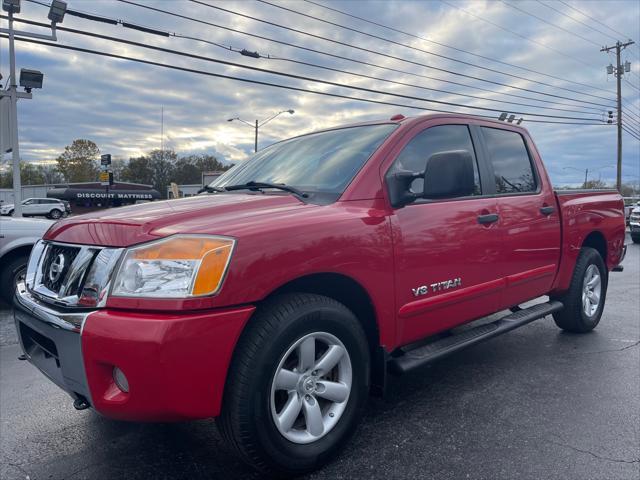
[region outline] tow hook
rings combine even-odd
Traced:
[[[77,410],[84,410],[90,407],[90,405],[88,401],[83,396],[79,395],[74,401],[73,403],[73,407]]]

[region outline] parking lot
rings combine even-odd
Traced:
[[[630,244],[624,272],[611,274],[606,310],[600,325],[593,333],[582,335],[563,334],[549,317],[463,352],[417,372],[393,380],[388,399],[373,399],[358,434],[336,461],[310,477],[315,479],[334,478],[535,479],[639,479],[640,471],[640,245]],[[91,410],[75,411],[69,398],[26,362],[17,359],[20,352],[14,330],[12,309],[0,305],[0,479],[202,478],[247,478],[252,474],[225,449],[212,420],[175,424],[122,423],[103,419]]]

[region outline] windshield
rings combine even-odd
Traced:
[[[381,124],[345,128],[306,135],[277,143],[259,152],[250,159],[234,167],[211,183],[210,187],[221,187],[245,184],[252,181],[285,184],[309,194],[310,198],[334,200],[343,192],[356,174],[376,150],[397,126],[396,124]]]

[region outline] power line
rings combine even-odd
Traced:
[[[601,25],[620,36],[629,39],[632,38],[612,28],[601,21],[593,17],[574,7],[566,2],[562,0],[557,0],[562,4],[575,11],[587,18]]]
[[[174,32],[170,33],[149,27],[130,26],[134,24],[120,20],[114,20],[103,17],[97,17],[92,14],[90,16],[96,18],[96,21],[103,22],[108,20],[111,24],[120,24],[124,27],[129,28],[133,28],[148,33],[164,36],[169,36],[203,42],[230,51],[255,58],[263,58],[288,62],[355,76],[419,89],[485,101],[498,102],[501,104],[507,104],[530,107],[545,110],[549,110],[581,114],[594,114],[588,111],[549,107],[545,106],[490,98],[428,87],[379,77],[312,63],[288,58],[262,55],[257,52],[248,52],[247,50],[225,45],[198,37],[184,35]],[[78,33],[61,27],[62,31],[71,31],[71,33]],[[30,23],[31,21],[24,20],[24,22]],[[580,108],[592,108],[590,107],[577,107]],[[16,21],[23,21],[20,18]],[[543,100],[533,100],[544,102]],[[40,24],[31,23],[40,26]]]
[[[242,64],[167,48],[147,44],[129,40],[66,27],[58,27],[58,30],[129,45],[199,60],[207,61],[228,66],[300,80],[309,81],[337,87],[350,89],[368,93],[386,95],[409,100],[414,100],[441,105],[459,107],[474,110],[488,111],[500,113],[504,112],[504,108],[483,107],[439,100],[391,92],[352,85],[321,79],[252,66]],[[510,111],[510,113],[527,116],[568,120],[598,121],[598,118],[575,117],[518,111]],[[20,22],[38,26],[45,26],[46,24],[29,20],[19,19]]]
[[[446,69],[406,59],[393,55],[358,46],[330,38],[297,29],[266,20],[222,7],[206,3],[199,0],[188,0],[194,3],[199,4],[207,7],[266,24],[297,33],[303,35],[308,36],[369,53],[371,53],[395,60],[427,68],[458,76],[472,79],[492,84],[525,91],[566,99],[567,97],[556,95],[522,87],[507,84]],[[612,101],[610,98],[603,97],[596,95],[579,92],[580,95]],[[553,87],[557,89],[562,87]],[[571,99],[577,101],[581,100]]]
[[[226,79],[265,86],[331,97],[377,104],[386,105],[425,111],[431,111],[441,113],[451,113],[459,115],[468,115],[457,112],[435,109],[368,98],[356,97],[341,94],[319,91],[301,87],[297,87],[269,82],[222,74],[168,64],[122,55],[79,47],[47,42],[28,38],[17,37],[16,40],[19,41],[90,54],[134,62],[213,77]],[[529,122],[536,123],[559,124],[572,125],[603,126],[608,124],[600,123],[570,122],[543,120],[526,120]],[[473,115],[477,117],[494,119],[495,117],[487,115]],[[0,34],[0,38],[8,38],[7,34]]]
[[[627,110],[624,106],[623,108],[623,111],[624,113],[640,122],[640,116],[631,111]]]
[[[256,34],[244,31],[192,17],[128,0],[117,0],[120,2],[136,6],[145,9],[161,13],[213,27],[286,46],[333,58],[347,61],[392,72],[404,74],[426,79],[493,93],[498,93],[494,90],[451,80],[444,79],[376,64],[369,62],[327,52]],[[508,93],[498,92],[502,95],[511,97],[575,107],[578,105],[555,101],[551,101],[513,93]],[[585,100],[580,100],[561,96],[560,98],[585,105],[579,107],[601,112],[601,109],[588,106],[585,104],[608,108],[613,108],[609,105]],[[552,95],[544,93],[539,94],[546,96],[559,97],[556,95]]]
[[[594,67],[595,65],[587,63],[572,55],[567,54],[534,39],[527,37],[483,17],[458,6],[453,4],[446,0],[441,0],[439,1],[453,8],[461,11],[471,16],[502,30],[512,34],[525,40],[547,49],[567,58],[571,59],[588,67]]]
[[[637,140],[640,140],[640,136],[639,136],[635,133],[628,129],[624,126],[623,125],[622,129],[631,136]]]
[[[560,10],[554,7],[549,4],[545,3],[541,0],[537,0],[537,2],[552,10],[553,10],[562,15],[574,21],[575,22],[580,24],[615,41],[617,41],[617,38],[592,26],[575,18]]]
[[[501,3],[524,14],[536,19],[555,28],[581,39],[598,47],[601,47],[601,45],[588,38],[583,36],[550,22],[545,19],[538,16],[503,0],[501,0]]]
[[[335,12],[348,17],[354,18],[373,25],[377,26],[424,41],[448,48],[463,53],[511,67],[516,68],[533,73],[569,83],[607,92],[610,92],[605,89],[591,85],[571,80],[535,70],[524,66],[514,64],[479,54],[418,35],[387,25],[341,10],[329,6],[312,0],[303,0],[306,2],[317,6],[327,10]]]
[[[476,64],[437,53],[426,50],[391,39],[367,32],[348,26],[334,22],[302,12],[277,4],[271,2],[267,0],[256,0],[259,2],[292,13],[340,28],[373,38],[416,51],[452,61],[465,65],[495,73],[553,88],[556,88],[579,94],[588,95],[583,92],[574,90],[535,80],[529,78]],[[605,98],[601,97],[596,96],[596,98]]]

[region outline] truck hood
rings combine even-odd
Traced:
[[[177,233],[195,234],[200,233],[236,236],[249,229],[253,230],[262,228],[277,217],[303,214],[303,212],[320,207],[302,202],[294,196],[285,194],[239,193],[224,193],[203,195],[182,199],[155,202],[100,211],[59,221],[47,232],[45,239],[63,242],[118,247],[124,247],[153,240]]]

